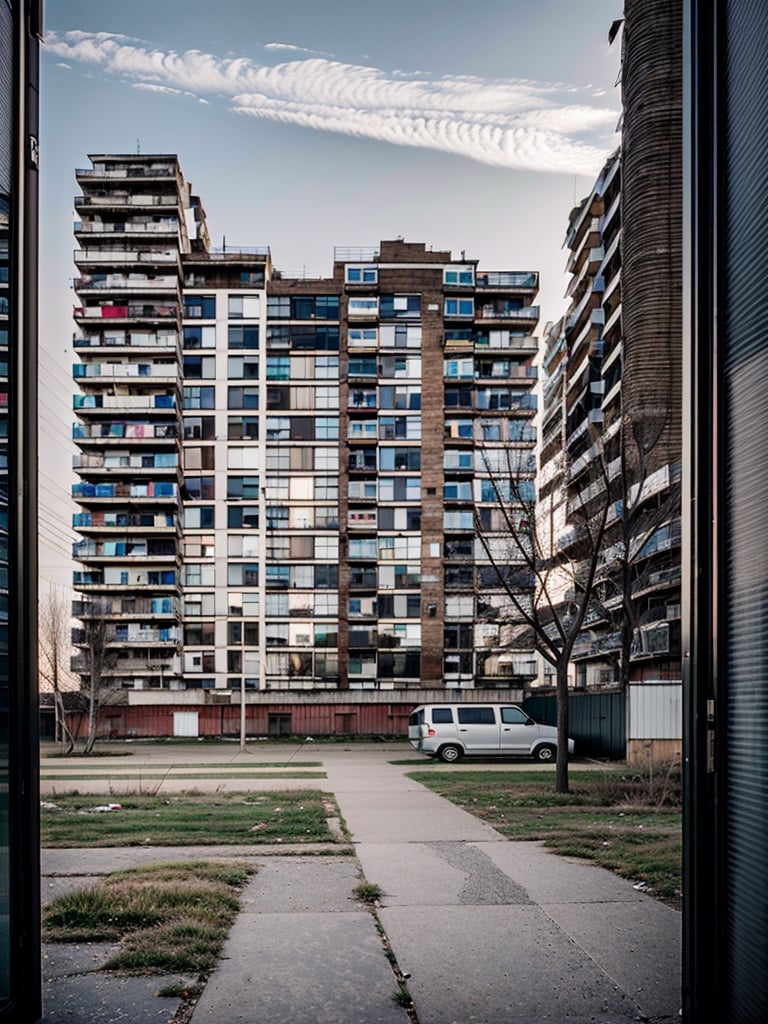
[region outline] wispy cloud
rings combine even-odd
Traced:
[[[590,87],[512,79],[487,79],[471,76],[445,76],[437,80],[344,63],[317,56],[268,66],[247,58],[222,58],[193,49],[182,53],[149,48],[131,38],[104,33],[67,32],[63,34],[49,33],[45,49],[72,64],[101,68],[104,73],[119,76],[138,88],[223,102],[237,114],[390,143],[439,150],[498,166],[530,170],[591,174],[597,172],[613,142],[611,136],[618,108],[596,103]],[[270,49],[293,49],[291,44],[272,43]]]
[[[284,51],[288,52],[309,54],[315,56],[330,57],[330,54],[324,52],[303,47],[293,44],[277,42],[264,43],[264,49],[271,51]]]

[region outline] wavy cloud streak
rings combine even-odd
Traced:
[[[148,48],[122,35],[78,32],[49,33],[45,49],[69,63],[100,68],[146,90],[197,97],[219,97],[237,114],[400,145],[427,148],[455,154],[491,165],[528,170],[595,174],[613,143],[611,136],[618,110],[596,103],[591,92],[560,84],[510,79],[484,79],[472,76],[446,76],[435,81],[386,73],[379,69],[314,57],[267,66],[246,58],[221,58],[194,49],[181,53]]]

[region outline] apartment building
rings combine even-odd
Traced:
[[[505,543],[494,490],[510,463],[500,453],[515,449],[515,486],[533,496],[536,395],[537,273],[479,272],[476,262],[396,239],[370,249],[336,249],[332,277],[288,280],[273,270],[269,249],[211,248],[202,204],[185,181],[174,155],[97,155],[88,170],[78,171],[77,267],[76,464],[76,561],[78,671],[89,678],[97,622],[105,638],[101,672],[124,691],[199,691],[219,696],[282,692],[521,687],[536,674],[533,656],[513,641],[514,611],[476,536],[476,518],[496,546]],[[514,564],[509,573],[522,594],[532,583]]]

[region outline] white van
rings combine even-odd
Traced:
[[[421,752],[448,762],[454,762],[465,756],[516,756],[531,757],[542,762],[555,762],[557,750],[557,731],[555,727],[537,723],[517,705],[503,704],[446,703],[417,706],[410,714],[408,734],[412,745]],[[568,739],[568,754],[574,753],[574,740]]]

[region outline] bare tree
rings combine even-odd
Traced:
[[[557,738],[556,792],[568,793],[568,670],[573,648],[591,604],[610,506],[610,474],[601,451],[595,463],[599,468],[596,477],[593,471],[581,488],[561,454],[561,483],[545,503],[537,502],[530,481],[530,466],[521,462],[519,451],[502,448],[501,463],[498,454],[492,463],[485,451],[481,454],[492,483],[497,513],[493,531],[480,508],[475,510],[476,531],[486,555],[518,618],[526,626],[531,645],[556,670]],[[560,542],[565,530],[570,534],[567,547]],[[521,593],[521,569],[528,585]]]
[[[626,692],[631,678],[631,664],[644,622],[644,614],[636,595],[653,588],[659,573],[658,564],[651,561],[649,555],[664,544],[672,551],[680,546],[672,533],[675,521],[680,515],[681,493],[680,466],[666,462],[666,418],[662,419],[655,430],[653,418],[646,416],[639,430],[631,418],[625,415],[619,436],[620,448],[618,459],[621,471],[612,482],[615,514],[609,518],[605,539],[606,551],[611,553],[614,567],[595,588],[592,604],[609,626],[610,634],[619,637],[618,645],[604,654],[614,667],[622,692]],[[670,573],[679,565],[679,556],[671,556]]]
[[[50,589],[40,603],[39,614],[39,673],[41,681],[52,689],[54,703],[55,727],[54,737],[56,742],[61,743],[67,754],[74,748],[74,739],[67,721],[63,692],[76,689],[77,685],[69,670],[71,648],[69,600]]]
[[[111,625],[105,614],[106,609],[102,602],[92,602],[88,609],[88,616],[83,618],[83,628],[77,634],[77,643],[83,651],[80,661],[82,668],[81,674],[84,678],[83,687],[88,699],[88,728],[84,754],[89,755],[93,752],[103,706],[108,703],[109,699],[115,688],[111,673],[117,663],[117,655],[115,649],[111,647]]]

